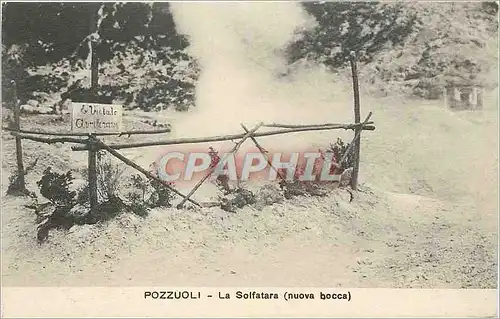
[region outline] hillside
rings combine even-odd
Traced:
[[[367,82],[373,84],[385,94],[389,94],[395,90],[428,99],[440,98],[442,93],[442,86],[450,84],[472,84],[484,86],[489,89],[495,88],[498,84],[496,71],[498,56],[498,25],[497,8],[495,3],[456,3],[420,3],[408,5],[408,10],[414,13],[419,22],[402,45],[394,47],[387,47],[380,51],[372,63],[366,65]]]
[[[497,85],[496,62],[498,58],[498,6],[496,2],[472,3],[454,3],[342,4],[336,3],[302,4],[310,21],[298,29],[283,49],[288,57],[288,65],[276,66],[277,74],[287,77],[293,76],[295,64],[309,60],[323,64],[331,71],[349,77],[349,69],[345,63],[350,51],[356,51],[361,63],[361,78],[363,88],[376,95],[401,94],[433,99],[440,98],[442,86],[448,83],[473,83],[493,88]],[[190,40],[177,30],[169,3],[157,3],[151,6],[144,4],[106,5],[100,13],[100,44],[98,49],[101,55],[99,100],[121,102],[129,108],[140,108],[146,110],[158,110],[171,107],[181,111],[195,106],[194,87],[200,75],[199,62],[187,48]],[[54,32],[67,28],[67,23],[78,16],[83,22],[82,7],[87,15],[93,7],[70,5],[40,5],[37,10],[27,10],[32,15],[67,15],[66,21],[55,17],[48,27],[43,19],[35,18],[30,24],[22,3],[4,5],[4,23],[2,55],[4,103],[10,104],[9,81],[18,77],[21,103],[35,98],[44,106],[50,107],[66,98],[81,100],[90,86],[89,73],[89,55],[85,24],[79,25],[77,37],[84,40],[73,43],[76,39],[61,38],[55,41],[39,30]],[[28,58],[42,52],[46,60]],[[40,98],[40,92],[49,94],[50,98]],[[135,19],[130,15],[132,11],[139,12]],[[17,30],[27,30],[24,35],[19,35]],[[38,41],[41,45],[26,44]]]

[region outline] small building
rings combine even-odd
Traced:
[[[471,110],[482,109],[483,107],[484,86],[482,84],[477,78],[473,80],[455,77],[449,77],[445,79],[446,84],[444,90],[444,97],[446,108],[456,110]]]
[[[483,88],[479,86],[464,86],[451,85],[445,87],[445,95],[444,93],[446,107],[450,109],[463,110],[469,110],[482,109],[483,105]]]

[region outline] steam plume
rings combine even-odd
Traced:
[[[196,108],[175,124],[175,134],[179,136],[205,136],[241,132],[240,122],[246,123],[249,127],[258,122],[305,123],[343,122],[351,120],[351,100],[343,102],[333,81],[333,76],[318,66],[298,67],[288,76],[279,76],[288,70],[282,50],[293,40],[301,30],[313,27],[315,22],[302,8],[299,3],[288,2],[252,3],[201,3],[172,3],[171,7],[178,32],[187,36],[190,42],[189,53],[196,57],[200,63],[202,71],[196,90]],[[277,136],[274,141],[282,138]]]

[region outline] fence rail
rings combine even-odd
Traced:
[[[158,146],[202,143],[211,142],[216,142],[240,139],[244,137],[245,133],[241,134],[237,134],[196,138],[183,138],[149,142],[143,142],[123,144],[109,144],[108,146],[114,149],[122,149]],[[296,128],[290,128],[271,131],[254,133],[253,137],[259,137],[285,134],[309,131],[332,130],[338,129],[353,130],[359,127],[363,130],[375,130],[375,126],[360,123],[358,124],[339,124],[326,126],[306,125]],[[72,151],[88,151],[88,146],[73,146]]]
[[[332,123],[320,124],[302,125],[298,125],[282,124],[273,123],[271,124],[264,124],[263,127],[278,128],[305,128],[326,127],[334,127],[338,126],[343,128],[347,124]],[[374,124],[373,120],[365,123],[363,124],[367,125]],[[349,129],[351,128],[346,128]]]
[[[75,143],[88,145],[88,141],[84,139],[73,138],[69,137],[63,137],[49,138],[20,133],[15,132],[11,132],[11,135],[15,136],[17,138],[25,139],[48,144],[61,143]]]
[[[56,136],[77,136],[88,137],[90,133],[70,132],[52,132],[44,131],[26,130],[24,129],[18,130],[14,128],[4,127],[2,129],[6,131],[21,133],[41,135]],[[119,137],[124,136],[137,135],[160,134],[172,132],[170,128],[158,130],[138,130],[128,131],[116,133],[111,132],[91,133],[96,136],[117,136]]]
[[[96,172],[96,163],[95,154],[98,150],[103,149],[127,165],[132,167],[148,177],[160,183],[178,195],[183,198],[177,208],[182,208],[187,201],[199,207],[206,206],[190,198],[196,191],[208,178],[213,171],[208,172],[206,176],[198,182],[190,192],[186,195],[182,193],[144,168],[135,163],[118,152],[117,149],[143,147],[158,145],[173,145],[198,143],[216,141],[239,140],[229,153],[236,153],[246,139],[251,139],[260,151],[266,158],[271,168],[276,169],[270,162],[266,155],[267,151],[257,142],[256,137],[260,137],[310,131],[343,129],[348,130],[356,130],[356,133],[346,152],[345,156],[352,150],[355,141],[363,130],[374,130],[375,128],[372,121],[369,121],[372,115],[371,111],[363,123],[353,124],[294,125],[282,124],[267,124],[259,123],[253,130],[248,130],[244,124],[241,125],[245,132],[241,134],[237,134],[199,138],[186,138],[166,140],[165,141],[110,145],[106,144],[93,134],[88,134],[86,139],[75,138],[66,136],[56,137],[43,137],[30,134],[21,133],[10,130],[12,135],[19,139],[25,139],[48,144],[59,143],[63,143],[84,144],[81,146],[72,146],[73,151],[89,151],[89,161],[88,165],[89,173],[89,189],[92,208],[98,206],[96,193],[97,189],[96,181],[97,177]],[[287,127],[287,128],[265,132],[256,132],[263,127]],[[41,134],[50,135],[57,132],[36,132]],[[78,134],[75,136],[82,136]]]
[[[281,175],[271,163],[267,156],[267,152],[255,138],[261,137],[311,131],[338,130],[336,129],[354,130],[354,136],[339,164],[341,166],[347,156],[352,150],[354,154],[354,163],[351,184],[353,190],[357,190],[360,153],[360,136],[362,131],[367,130],[371,131],[375,130],[374,122],[370,120],[373,112],[369,113],[365,120],[361,123],[359,91],[355,55],[351,54],[351,65],[353,77],[355,123],[349,124],[330,123],[320,124],[300,125],[273,123],[269,124],[260,123],[250,131],[243,123],[240,124],[245,133],[197,138],[184,138],[145,142],[121,144],[105,144],[97,136],[128,136],[138,134],[158,134],[171,132],[170,128],[148,131],[139,130],[114,133],[95,133],[91,134],[72,132],[54,132],[25,130],[20,127],[20,104],[16,103],[14,122],[14,127],[3,127],[3,130],[10,131],[16,140],[16,146],[17,168],[19,176],[18,185],[23,193],[26,193],[24,176],[25,174],[22,157],[22,139],[49,144],[58,143],[64,143],[83,144],[71,147],[73,151],[88,151],[88,165],[89,195],[92,213],[98,205],[97,192],[97,151],[103,149],[127,165],[132,167],[148,177],[160,183],[183,198],[177,208],[182,208],[187,201],[197,206],[206,206],[195,201],[190,198],[212,173],[211,170],[186,196],[174,188],[174,187],[119,153],[117,149],[123,149],[159,146],[239,140],[229,153],[236,153],[245,140],[250,138],[267,160],[269,165]],[[262,128],[270,128],[275,130],[256,132]],[[95,91],[96,80],[92,86]],[[93,72],[96,67],[93,63]]]

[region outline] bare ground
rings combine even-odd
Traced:
[[[235,213],[227,213],[217,208],[179,211],[174,209],[154,210],[145,219],[126,213],[107,223],[90,226],[75,226],[68,231],[52,231],[48,242],[42,245],[36,243],[33,211],[23,207],[26,199],[3,196],[2,201],[2,285],[11,286],[167,285],[176,286],[324,286],[423,288],[494,288],[497,284],[497,214],[497,109],[474,113],[450,114],[425,105],[413,110],[390,107],[375,110],[377,130],[363,136],[362,186],[351,203],[347,192],[340,189],[332,191],[327,198],[300,197],[267,207],[262,212],[247,207]],[[60,169],[85,167],[85,153],[68,152],[69,146],[42,145],[26,141],[22,143],[28,162],[35,152],[43,157],[28,178],[32,190],[39,175],[48,164]],[[3,195],[9,174],[15,164],[14,145],[11,137],[3,135]]]

